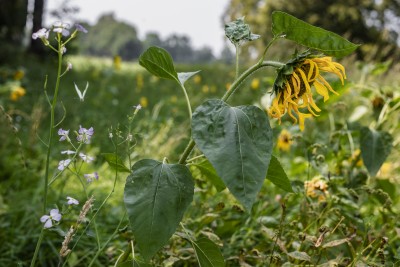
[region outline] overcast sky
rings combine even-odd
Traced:
[[[224,11],[230,1],[228,0],[109,0],[105,1],[95,0],[69,0],[71,6],[79,7],[80,11],[76,16],[79,20],[86,21],[92,24],[96,22],[101,14],[106,13],[114,12],[116,19],[126,22],[133,25],[137,28],[140,39],[144,36],[146,32],[155,31],[163,38],[172,33],[185,34],[189,36],[192,42],[193,47],[198,48],[206,45],[212,48],[215,54],[219,54],[225,42],[224,31],[224,26],[221,18]],[[51,10],[59,7],[63,0],[47,0],[46,10]],[[50,19],[46,17],[46,23],[51,23]]]

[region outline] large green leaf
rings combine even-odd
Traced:
[[[192,241],[193,249],[194,247],[195,251],[199,264],[200,267],[224,267],[225,265],[224,258],[221,253],[219,248],[217,245],[207,238],[202,238],[196,241]]]
[[[288,39],[300,44],[320,51],[329,56],[342,57],[352,53],[359,45],[354,44],[334,33],[309,24],[286,13],[279,11],[275,11],[272,15],[272,31],[275,36],[284,35]]]
[[[268,169],[267,176],[265,177],[278,187],[288,192],[293,192],[293,190],[290,181],[287,176],[279,161],[276,157],[272,155]]]
[[[209,161],[205,160],[199,163],[191,164],[191,166],[193,166],[197,168],[201,173],[203,175],[214,185],[218,192],[219,192],[225,189],[226,187],[224,183],[218,175],[216,171]]]
[[[119,172],[126,172],[130,173],[130,171],[128,167],[126,167],[122,160],[116,154],[112,153],[102,153],[102,157],[103,155],[105,159],[112,169],[116,170]]]
[[[167,79],[174,80],[179,83],[178,75],[175,69],[171,55],[164,49],[159,47],[151,47],[144,51],[139,58],[139,64],[148,70],[149,72],[158,77]]]
[[[169,238],[173,235],[183,216],[185,211],[193,200],[194,186],[193,179],[187,167],[179,164],[167,164],[157,161],[149,159],[145,159],[136,163],[132,168],[132,174],[128,176],[125,187],[124,196],[124,200],[132,230],[142,255],[147,261],[164,245],[168,242]]]
[[[368,170],[371,176],[375,176],[391,151],[393,138],[389,133],[382,131],[377,131],[370,129],[367,127],[362,127],[360,134],[360,144],[361,154],[364,164]]]
[[[272,146],[272,131],[270,127],[269,121],[264,111],[254,106],[246,106],[232,107],[220,100],[208,100],[198,107],[193,114],[192,125],[192,132],[193,138],[199,148],[211,163],[230,191],[243,205],[247,210],[251,210],[253,204],[266,176],[271,156]]]

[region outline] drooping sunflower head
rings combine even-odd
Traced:
[[[320,111],[319,107],[316,105],[313,97],[314,93],[311,88],[313,87],[318,95],[323,96],[325,103],[329,98],[329,91],[334,94],[338,94],[321,75],[322,71],[332,73],[339,77],[343,85],[346,78],[344,66],[336,62],[333,62],[331,57],[315,56],[308,51],[297,55],[282,67],[278,69],[278,74],[273,87],[275,95],[275,97],[269,110],[269,115],[280,120],[282,116],[288,113],[295,123],[299,122],[300,129],[304,131],[304,119],[313,116],[317,116]],[[301,108],[307,108],[309,113],[301,112]],[[293,113],[297,115],[296,117]]]

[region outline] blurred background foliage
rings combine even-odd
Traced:
[[[244,15],[247,23],[250,24],[253,32],[261,35],[262,39],[248,44],[245,54],[253,57],[258,55],[271,38],[271,13],[275,10],[285,11],[296,17],[312,24],[334,32],[346,38],[355,43],[362,44],[355,54],[358,60],[366,60],[385,61],[389,59],[395,61],[399,58],[400,28],[400,0],[344,0],[334,1],[302,0],[294,2],[288,0],[276,1],[254,0],[231,0],[222,18],[222,22],[226,23]],[[133,25],[118,21],[111,12],[100,17],[95,25],[89,25],[83,21],[79,22],[89,29],[89,33],[81,38],[77,49],[80,54],[103,57],[118,56],[125,60],[135,60],[148,47],[154,45],[162,47],[169,51],[176,62],[194,62],[201,63],[213,61],[217,59],[229,63],[233,58],[231,50],[227,47],[218,55],[214,55],[211,48],[205,47],[198,49],[193,48],[189,37],[185,35],[172,34],[164,39],[156,32],[147,32],[142,41],[137,34],[137,28]],[[40,42],[30,39],[31,33],[43,27],[43,16],[45,0],[18,0],[12,1],[0,0],[0,49],[11,53],[1,53],[0,62],[6,62],[10,56],[19,51],[27,51],[43,56],[43,47]],[[66,0],[58,9],[49,11],[54,18],[74,20],[74,15],[80,11]],[[284,48],[274,52],[275,57],[282,57]],[[292,46],[287,43],[282,46]]]

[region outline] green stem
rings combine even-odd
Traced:
[[[262,64],[262,63],[264,60],[267,52],[271,45],[277,40],[282,37],[281,35],[277,35],[273,37],[273,38],[268,44],[264,51],[262,56],[259,61],[258,64]]]
[[[89,265],[89,267],[93,265],[95,261],[98,257],[100,254],[112,240],[114,236],[115,236],[119,229],[122,223],[125,218],[126,214],[126,210],[125,212],[116,228],[109,238],[101,248],[99,248],[99,249],[93,258]]]
[[[184,86],[181,82],[178,81],[179,84],[182,89],[185,96],[186,101],[188,109],[189,115],[190,121],[192,117],[192,110],[190,100],[186,90]]]
[[[256,71],[262,68],[267,67],[273,67],[278,68],[283,66],[284,64],[279,62],[273,61],[263,61],[265,62],[258,63],[254,65],[241,74],[233,83],[229,89],[221,99],[221,100],[226,102],[236,91],[244,81],[245,80]],[[191,139],[185,149],[179,160],[178,164],[185,164],[186,161],[188,157],[193,149],[195,145],[195,143],[193,139]]]
[[[83,235],[87,233],[87,229],[88,229],[92,222],[95,223],[95,219],[100,210],[101,210],[113,193],[114,193],[118,176],[117,177],[118,171],[116,168],[114,183],[113,182],[113,187],[111,191],[104,200],[99,207],[95,212],[92,217],[87,224],[85,228],[77,239],[77,240],[71,250],[72,251],[73,251],[75,247],[76,247]],[[70,257],[71,253],[69,253],[66,258],[62,266],[66,266],[65,265],[68,261],[69,255]],[[115,153],[117,156],[118,150],[118,146],[116,146],[116,150]],[[99,250],[96,254],[98,256],[97,253],[100,253],[100,251],[102,251],[101,247]]]
[[[47,202],[48,190],[49,170],[50,158],[52,147],[52,141],[54,133],[54,121],[55,107],[57,103],[57,99],[59,87],[61,76],[62,60],[61,41],[61,37],[62,36],[58,35],[58,52],[57,50],[58,56],[58,67],[57,76],[54,94],[50,109],[50,117],[49,136],[47,150],[45,169],[44,195],[43,206],[43,214],[47,213],[46,212]],[[31,262],[31,266],[35,266],[38,251],[41,245],[43,238],[43,228],[37,243],[34,255]]]
[[[58,56],[58,66],[57,77],[56,81],[55,90],[52,103],[51,105],[50,116],[49,138],[47,152],[45,170],[45,175],[44,192],[44,196],[43,213],[46,213],[47,200],[48,190],[49,168],[51,151],[52,149],[52,144],[54,132],[54,126],[55,108],[57,103],[57,99],[60,81],[61,70],[62,66],[61,40],[58,40],[59,47]]]
[[[236,54],[235,61],[236,66],[235,67],[235,80],[238,79],[239,75],[239,61],[240,49],[240,45],[236,44],[235,45],[235,50]]]
[[[42,242],[44,235],[44,228],[43,226],[38,240],[38,241],[36,245],[35,251],[32,259],[31,264],[30,266],[33,267],[35,266],[36,259]]]

